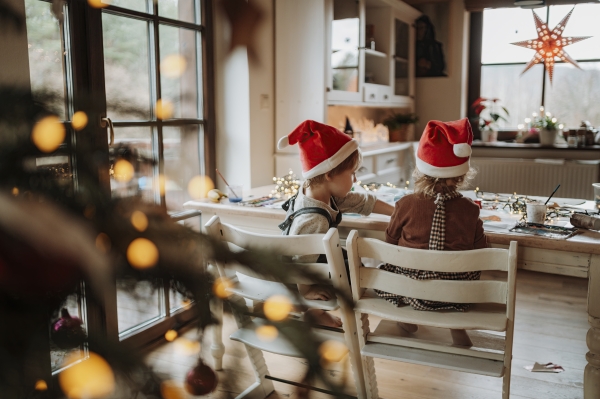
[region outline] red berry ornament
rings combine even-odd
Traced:
[[[185,384],[186,391],[193,395],[199,396],[208,394],[209,393],[216,389],[218,381],[217,376],[214,371],[200,360],[198,364],[187,373]]]

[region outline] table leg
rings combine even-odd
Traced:
[[[589,270],[588,301],[588,319],[591,327],[587,334],[586,340],[589,351],[586,355],[587,363],[584,373],[584,399],[595,399],[600,398],[600,255],[592,255]]]

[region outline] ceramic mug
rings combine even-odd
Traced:
[[[547,207],[546,205],[542,203],[531,202],[526,205],[527,218],[527,222],[541,224],[545,223]]]

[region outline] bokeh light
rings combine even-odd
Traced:
[[[134,211],[132,214],[131,218],[131,222],[134,227],[134,228],[140,232],[142,232],[146,230],[148,226],[148,219],[147,217],[143,212],[139,211]]]
[[[157,179],[154,181],[158,184],[158,188],[160,195],[165,195],[166,190],[166,186],[167,178],[164,174],[159,174]]]
[[[86,113],[82,111],[78,111],[73,114],[71,125],[75,131],[79,131],[86,127],[88,122],[88,117]]]
[[[57,116],[47,116],[36,123],[32,131],[31,138],[33,142],[40,151],[47,153],[55,151],[65,139],[66,133],[64,126]]]
[[[67,357],[65,361],[68,364],[74,363],[59,374],[59,383],[62,390],[69,399],[92,399],[104,397],[112,393],[115,387],[115,380],[113,372],[108,363],[100,356],[93,352],[89,352],[88,358],[78,362],[81,358],[79,354],[74,354]]]
[[[117,181],[124,182],[128,182],[133,178],[134,174],[134,168],[132,164],[128,161],[124,159],[119,159],[114,165],[114,177]]]
[[[188,397],[184,389],[181,384],[175,381],[169,380],[161,382],[160,391],[163,399],[185,399]]]
[[[35,384],[35,390],[42,391],[44,391],[48,389],[47,383],[43,380],[37,380]]]
[[[262,341],[267,342],[271,342],[275,340],[278,336],[278,331],[276,327],[271,325],[265,325],[258,327],[255,331],[258,338]]]
[[[159,99],[156,103],[155,110],[157,118],[163,120],[168,119],[172,117],[174,108],[172,103],[168,100],[164,99]]]
[[[184,57],[177,54],[173,54],[166,57],[161,61],[160,66],[160,70],[162,74],[166,77],[171,78],[178,78],[183,74],[187,67],[187,63]]]
[[[110,5],[110,1],[94,0],[88,0],[88,5],[93,8],[104,8]]]
[[[137,238],[130,243],[127,249],[127,258],[131,266],[138,269],[145,269],[154,266],[157,262],[159,258],[159,253],[157,248],[153,242],[145,238]]]
[[[168,330],[165,334],[165,339],[170,342],[174,341],[177,337],[178,335],[177,331],[173,330]]]
[[[186,356],[191,356],[195,355],[199,353],[201,349],[201,345],[198,341],[192,340],[185,338],[181,337],[174,340],[175,349],[177,353]]]
[[[99,233],[97,237],[95,242],[96,248],[105,253],[109,252],[111,248],[111,241],[108,235],[104,233]]]
[[[208,191],[214,188],[214,184],[212,180],[207,176],[199,175],[194,177],[189,181],[188,186],[188,192],[193,199],[201,199],[206,198]]]
[[[332,340],[327,340],[322,343],[319,347],[319,353],[322,359],[327,362],[339,362],[349,351],[347,347],[344,343],[338,341]]]
[[[19,189],[17,187],[13,187],[12,191],[12,195],[17,196],[19,193]]]
[[[273,295],[265,301],[263,309],[264,309],[264,313],[267,318],[273,321],[280,321],[286,319],[292,309],[292,305],[290,300],[286,296],[280,295]]]
[[[230,296],[232,294],[227,290],[229,289],[233,286],[231,282],[228,278],[223,278],[221,277],[216,279],[213,285],[213,293],[218,297],[224,299]]]

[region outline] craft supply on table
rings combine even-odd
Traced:
[[[249,199],[244,201],[239,202],[239,205],[243,206],[254,207],[265,207],[269,205],[272,205],[277,202],[283,202],[283,199],[275,197],[264,196],[262,197]]]
[[[539,224],[543,224],[546,219],[547,208],[546,204],[542,204],[537,202],[530,202],[526,204],[527,222]]]
[[[573,226],[586,229],[596,230],[600,230],[600,217],[597,217],[580,213],[575,213],[570,217],[570,222]]]
[[[544,204],[545,205],[547,205],[549,201],[553,196],[559,188],[560,186],[560,184],[558,184],[554,190],[548,198]]]
[[[239,191],[239,196],[235,189],[234,188],[233,190],[229,184],[223,176],[218,170],[219,169],[215,169],[217,174],[219,175],[230,191],[227,192],[231,194],[229,198],[230,202],[238,202],[242,200],[241,186],[234,186],[240,188]],[[233,196],[234,200],[231,200]]]
[[[522,222],[517,225],[508,231],[512,232],[539,236],[556,239],[565,239],[571,237],[579,232],[577,228],[570,228],[559,226],[553,226],[541,224],[526,222]]]

